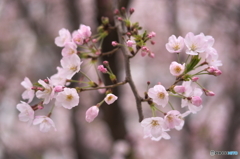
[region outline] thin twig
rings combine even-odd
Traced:
[[[116,84],[106,86],[102,87],[88,88],[86,89],[78,87],[77,89],[79,89],[81,91],[97,90],[100,89],[113,88],[118,86],[123,85],[127,83],[127,80],[124,80],[126,81],[116,83]]]

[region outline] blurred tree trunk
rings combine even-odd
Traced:
[[[104,119],[106,122],[111,132],[112,137],[114,141],[122,139],[127,140],[127,133],[124,116],[122,109],[120,105],[119,100],[115,101],[111,106],[104,105],[101,107],[103,111],[104,115]],[[117,8],[113,8],[114,4],[114,0],[96,0],[97,10],[97,20],[99,25],[101,22],[101,17],[108,17],[111,25],[114,25],[114,16],[113,11]],[[104,61],[108,61],[112,70],[119,80],[124,78],[120,77],[119,73],[121,69],[125,69],[123,67],[123,62],[119,60],[121,55],[117,51],[117,53],[107,56],[105,56],[101,59]],[[110,51],[114,49],[112,45],[111,44],[112,41],[118,41],[118,37],[117,32],[116,30],[112,30],[109,34],[104,40],[102,47],[102,52],[105,52]],[[118,6],[127,8],[130,2],[130,0],[120,0],[122,1],[118,1]],[[112,84],[108,76],[104,76],[104,82],[107,86],[108,85]],[[120,94],[119,90],[120,91],[119,87],[116,87],[112,90],[115,95],[119,96]],[[133,155],[129,154],[128,158],[133,158]],[[131,144],[129,140],[129,144]]]

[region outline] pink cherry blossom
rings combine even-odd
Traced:
[[[55,44],[60,47],[64,47],[66,43],[70,42],[71,40],[71,35],[69,31],[67,29],[63,28],[59,30],[59,36],[55,38]]]
[[[75,31],[72,33],[72,35],[73,39],[72,37],[73,42],[77,44],[78,45],[82,45],[84,42],[84,35],[81,33],[83,32]]]
[[[92,29],[88,26],[81,24],[80,27],[81,28],[77,31],[81,32],[84,38],[85,39],[90,37],[92,33],[91,30]]]
[[[203,89],[204,92],[206,96],[215,96],[215,93],[212,91],[205,89]]]
[[[181,130],[184,124],[184,121],[179,111],[175,110],[172,110],[168,112],[167,113],[164,118],[165,129],[172,129],[174,128],[178,130]]]
[[[32,90],[33,85],[31,81],[30,81],[28,77],[26,77],[25,76],[24,81],[21,82],[21,85],[26,89],[22,94],[22,98],[24,99],[28,99],[28,103],[29,103],[33,100],[35,92],[36,91]]]
[[[218,56],[219,57],[217,53],[212,53],[211,55],[210,53],[206,59],[206,63],[207,62],[209,66],[214,66],[212,67],[218,68],[218,66],[222,66],[222,64],[221,60],[218,60]]]
[[[106,68],[102,65],[100,65],[96,68],[103,73],[107,73],[108,72]]]
[[[114,46],[114,47],[118,45],[119,44],[115,41],[112,41],[112,46]]]
[[[127,40],[126,44],[127,44],[128,47],[131,47],[136,44],[136,42],[132,40]]]
[[[105,102],[109,105],[116,101],[118,98],[118,97],[111,93],[107,94],[107,95],[104,99]]]
[[[198,53],[202,53],[206,50],[207,46],[207,41],[206,43],[204,34],[195,35],[191,32],[189,32],[186,36],[184,40],[185,44],[186,45],[188,49],[187,49],[186,53],[190,55],[198,55]]]
[[[62,51],[63,52],[61,52],[63,57],[68,56],[70,56],[77,53],[77,45],[73,42],[68,42],[68,44],[67,42],[65,46]]]
[[[183,37],[179,36],[177,39],[175,35],[173,35],[169,37],[168,41],[169,42],[165,45],[167,50],[171,53],[177,53],[181,52],[184,47],[184,41]]]
[[[106,92],[106,89],[104,88],[102,89],[98,89],[98,92],[102,94]],[[104,87],[105,86],[103,82],[100,80],[99,81],[98,86],[100,87]]]
[[[174,91],[181,94],[185,92],[185,87],[181,85],[181,86],[178,85],[174,87]]]
[[[182,101],[181,106],[183,107],[188,106],[189,110],[193,113],[195,113],[201,110],[202,109],[201,100],[202,99],[199,99],[201,96],[203,92],[202,93],[202,89],[198,88],[194,86],[193,86],[191,81],[184,81],[182,85],[184,86],[186,90],[183,94],[186,98],[182,99]],[[196,101],[192,101],[192,100],[195,96],[196,97]]]
[[[56,97],[56,100],[55,105],[59,106],[63,106],[64,108],[71,109],[76,106],[78,105],[79,101],[79,96],[75,88],[64,88],[64,90],[63,91],[58,93]]]
[[[18,115],[20,121],[27,122],[30,124],[31,124],[34,118],[34,111],[30,105],[28,103],[21,101],[21,103],[17,104],[16,108],[20,111],[19,117]]]
[[[38,79],[38,83],[42,85],[43,89],[43,92],[42,90],[38,90],[36,93],[36,97],[40,99],[44,99],[43,104],[47,104],[51,101],[50,100],[54,98],[54,92],[55,94],[53,87],[53,86],[50,79],[49,80],[48,79],[49,83],[47,83],[44,81],[40,79],[39,81]]]
[[[197,82],[199,78],[200,77],[192,77],[192,80],[193,82]]]
[[[54,87],[54,92],[62,92],[64,89],[64,87],[60,85],[58,85]]]
[[[38,125],[38,123],[40,127],[40,131],[43,132],[47,132],[52,128],[56,131],[57,131],[54,123],[52,119],[46,116],[36,116],[33,122],[33,125]]]
[[[151,117],[149,118],[145,118],[141,123],[142,128],[143,126],[144,132],[144,138],[148,138],[148,137],[155,141],[158,141],[162,138],[166,139],[170,139],[170,136],[167,134],[165,129],[164,128],[164,122],[163,118],[159,117]]]
[[[93,106],[89,108],[86,112],[86,118],[85,116],[86,121],[90,123],[91,122],[97,117],[99,112],[99,108],[97,106]]]
[[[173,61],[170,66],[169,69],[170,69],[170,73],[174,76],[178,76],[182,74],[183,73],[185,68],[185,64],[183,64],[183,65],[178,63],[174,61]]]
[[[156,33],[152,31],[152,33],[151,31],[148,35],[148,38],[152,38],[156,36]]]
[[[166,91],[165,87],[164,87],[161,85],[155,85],[154,87],[149,89],[148,91],[148,95],[151,99],[152,97],[153,102],[157,104],[158,105],[162,105],[160,106],[165,107],[167,104],[169,99],[168,95],[169,96],[168,92]]]
[[[64,86],[66,84],[67,76],[69,76],[67,71],[66,71],[62,68],[61,67],[57,67],[58,72],[50,77],[50,81],[51,80],[53,85],[56,86],[61,85],[59,86]]]
[[[80,57],[79,59],[78,55],[74,54],[72,56],[64,57],[62,58],[60,62],[61,62],[61,65],[64,70],[64,75],[65,73],[66,78],[71,79],[76,73],[80,71],[80,67],[82,63]]]

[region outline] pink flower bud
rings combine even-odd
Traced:
[[[64,88],[63,86],[55,86],[54,88],[54,92],[62,92]]]
[[[37,108],[41,110],[42,109],[44,108],[43,105],[39,104],[38,106],[37,104]]]
[[[135,8],[130,8],[130,11],[129,9],[130,14],[133,14],[135,10],[133,9]]]
[[[192,104],[196,106],[201,106],[202,105],[202,101],[201,97],[197,96],[193,96],[191,99]]]
[[[114,46],[114,47],[118,45],[119,44],[115,41],[112,41],[112,46]]]
[[[96,51],[95,53],[96,55],[100,55],[101,53],[101,51]]]
[[[156,43],[153,41],[151,41],[151,44],[154,45]]]
[[[204,92],[206,96],[215,96],[215,93],[209,90],[203,89]]]
[[[99,108],[97,106],[93,106],[89,108],[86,112],[86,118],[85,116],[86,121],[90,123],[91,122],[97,117],[99,112]]]
[[[117,9],[115,9],[114,12],[115,15],[118,15],[119,14],[119,10]]]
[[[120,21],[124,20],[120,17],[118,17],[116,18]]]
[[[92,39],[92,42],[95,43],[99,40],[96,39]]]
[[[155,56],[155,54],[151,52],[147,55],[149,55],[149,57],[154,58]]]
[[[214,75],[217,76],[221,75],[222,74],[221,70],[218,70],[218,69],[214,71]]]
[[[156,36],[156,33],[152,31],[152,33],[151,31],[148,35],[149,38],[152,38]]]
[[[192,77],[192,81],[195,82],[197,82],[199,78],[197,77]]]
[[[175,92],[180,93],[184,93],[186,89],[185,88],[184,86],[175,86],[174,89]]]
[[[128,47],[131,47],[136,44],[135,41],[131,40],[128,40],[126,43]]]
[[[214,67],[210,66],[211,67],[207,68],[207,72],[211,73],[212,75],[216,69]]]
[[[105,66],[109,65],[109,62],[107,61],[103,61],[103,63]]]
[[[103,73],[107,73],[108,72],[106,68],[105,69],[103,65],[99,65],[97,69]]]

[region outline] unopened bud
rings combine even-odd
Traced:
[[[153,41],[151,41],[151,44],[154,45],[156,43]]]
[[[125,7],[121,7],[121,11],[124,13],[126,10],[126,8]]]
[[[133,14],[135,10],[133,9],[135,8],[130,8],[130,11],[129,9],[130,14]]]
[[[200,77],[192,77],[192,80],[193,82],[197,82],[199,78]]]
[[[54,92],[62,92],[64,88],[63,86],[55,86],[54,88]]]
[[[92,42],[95,43],[99,40],[96,39],[92,39]]]
[[[118,45],[119,44],[115,41],[112,41],[112,46],[114,46],[114,47]]]
[[[48,84],[49,84],[49,80],[48,79],[44,79],[43,81]]]
[[[119,10],[117,9],[115,9],[114,12],[115,15],[118,15],[119,14]]]
[[[206,96],[215,96],[215,93],[209,90],[203,89],[204,92]]]
[[[105,66],[109,66],[109,62],[107,61],[103,61],[103,63]]]
[[[123,21],[122,17],[118,17],[116,18],[120,21]]]
[[[197,96],[193,96],[191,99],[192,104],[196,106],[201,106],[202,105],[202,101],[201,97]]]

